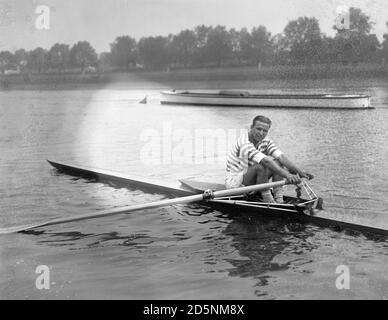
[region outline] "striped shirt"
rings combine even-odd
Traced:
[[[227,171],[237,173],[242,171],[246,174],[248,167],[261,162],[261,160],[267,156],[270,156],[274,158],[278,158],[283,152],[277,148],[271,140],[267,138],[264,139],[260,142],[255,145],[249,140],[248,131],[242,133],[230,150],[227,156]]]

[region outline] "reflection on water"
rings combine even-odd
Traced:
[[[259,218],[252,216],[244,218],[240,218],[236,217],[227,227],[224,232],[227,235],[233,237],[233,245],[238,251],[241,258],[237,259],[227,259],[233,266],[229,272],[231,276],[240,277],[248,277],[257,281],[254,285],[255,290],[254,292],[256,296],[261,297],[268,296],[264,288],[272,277],[269,273],[285,270],[290,267],[291,261],[279,262],[274,261],[275,257],[280,254],[287,248],[291,247],[292,243],[289,238],[292,237],[293,229],[298,233],[299,243],[300,247],[296,250],[300,250],[302,246],[306,249],[306,244],[302,245],[304,239],[308,237],[310,233],[306,232],[306,227],[300,224],[290,223],[280,219],[272,219],[264,217]]]

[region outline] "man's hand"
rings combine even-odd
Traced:
[[[301,178],[305,178],[309,180],[313,179],[314,177],[312,174],[305,172],[304,171],[300,169],[294,164],[283,154],[278,158],[279,163],[289,170],[291,173],[299,175]]]
[[[315,177],[311,174],[306,172],[300,171],[302,172],[298,172],[298,173],[301,178],[305,178],[309,180],[311,180]]]
[[[288,184],[294,184],[296,185],[301,183],[302,182],[300,177],[298,175],[294,175],[290,174],[288,176],[287,174],[286,180]]]

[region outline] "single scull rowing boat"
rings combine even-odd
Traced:
[[[258,191],[285,184],[285,181],[274,182],[265,184],[226,190],[224,185],[184,179],[176,183],[161,183],[157,181],[111,171],[57,162],[47,161],[60,172],[118,186],[140,189],[146,191],[169,195],[179,198],[168,199],[146,204],[142,204],[68,217],[55,219],[38,224],[0,229],[0,234],[19,232],[46,226],[118,214],[170,205],[188,203],[196,201],[216,209],[237,213],[241,211],[264,215],[268,217],[272,215],[303,222],[311,222],[318,225],[327,226],[336,226],[359,230],[364,232],[388,235],[388,228],[384,228],[357,220],[343,212],[329,213],[322,209],[322,201],[312,190],[306,182],[302,184],[309,199],[285,196],[285,204],[276,204],[266,203],[254,196],[246,196],[251,191]]]

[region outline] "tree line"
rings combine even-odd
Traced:
[[[303,65],[322,63],[342,63],[375,62],[384,63],[388,56],[388,34],[384,34],[384,39],[381,44],[375,34],[371,33],[374,24],[367,15],[357,8],[352,7],[349,11],[349,28],[340,30],[333,26],[337,33],[332,37],[327,36],[321,32],[318,20],[312,17],[301,17],[288,23],[281,34],[272,35],[264,26],[253,27],[250,31],[246,28],[239,30],[233,29],[227,30],[225,26],[210,26],[200,25],[191,30],[184,30],[174,35],[150,37],[143,37],[138,41],[128,35],[118,37],[110,45],[110,51],[98,55],[88,41],[80,41],[71,47],[66,44],[57,43],[48,50],[39,48],[29,51],[22,49],[17,50],[13,53],[6,51],[0,52],[0,69],[2,74],[9,69],[40,73],[49,70],[61,72],[75,67],[82,72],[101,69],[128,70],[139,68],[152,69],[187,68],[220,66]]]

